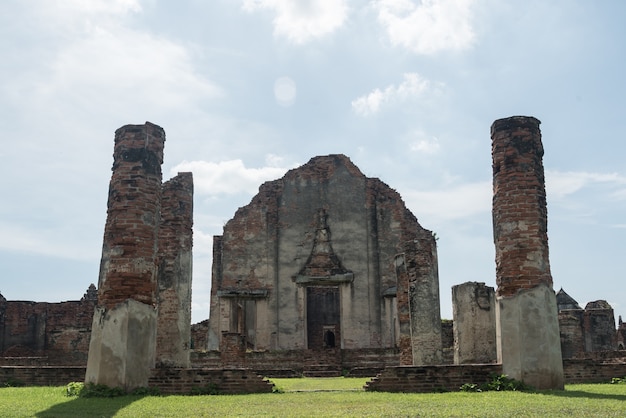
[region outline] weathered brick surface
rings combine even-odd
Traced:
[[[87,358],[92,318],[96,300],[93,293],[96,289],[92,286],[80,301],[72,301],[56,303],[21,301],[8,301],[0,297],[0,356],[24,359],[27,363],[38,357],[37,364],[50,364],[61,365],[84,364]],[[14,364],[20,360],[12,360]]]
[[[409,274],[397,274],[395,265],[398,258],[412,263],[411,278],[429,286],[414,286],[413,306],[438,319],[431,321],[434,328],[440,327],[438,289],[435,248],[432,233],[422,228],[406,206],[397,192],[379,180],[365,177],[349,159],[341,154],[313,158],[301,167],[289,171],[283,178],[263,184],[248,206],[238,209],[233,218],[225,225],[223,235],[214,239],[214,248],[209,343],[209,350],[218,349],[222,332],[239,332],[247,337],[248,348],[259,350],[284,350],[320,347],[324,332],[334,328],[337,346],[345,349],[403,347],[407,350],[407,361],[412,363],[412,353],[409,304]],[[308,314],[307,297],[314,293],[308,290],[316,285],[337,288],[341,320],[327,323]],[[405,244],[417,241],[420,250],[424,250],[424,257],[419,259],[418,250],[407,255]],[[422,345],[425,350],[441,350],[440,329],[432,339],[439,348]],[[315,332],[321,335],[310,335],[307,330]],[[429,300],[420,300],[427,294]]]
[[[563,364],[565,382],[569,384],[578,383],[608,383],[614,377],[623,378],[626,376],[626,353],[622,350],[621,357],[615,357],[608,359],[587,358],[581,359],[564,359]],[[613,355],[617,354],[615,351]]]
[[[365,349],[303,350],[259,351],[244,351],[240,349],[236,349],[237,345],[231,354],[235,360],[231,363],[235,366],[244,366],[262,375],[274,377],[289,377],[302,376],[306,370],[310,370],[316,366],[329,366],[339,373],[344,372],[351,376],[374,376],[386,367],[399,366],[399,348],[373,348]],[[222,360],[221,351],[205,351],[191,353],[191,365],[196,368],[217,368],[226,367]]]
[[[162,186],[161,211],[158,239],[158,256],[159,264],[157,280],[158,288],[157,352],[156,357],[157,364],[185,367],[189,367],[189,353],[191,338],[191,330],[192,248],[193,205],[193,179],[191,173],[180,173]]]
[[[222,367],[230,368],[235,367],[246,367],[246,352],[245,337],[238,333],[223,332],[220,347],[221,363]]]
[[[442,363],[442,348],[441,321],[439,299],[438,267],[435,238],[430,231],[423,231],[415,239],[406,242],[404,246],[404,254],[407,265],[408,287],[408,296],[411,332],[413,365],[433,365]]]
[[[165,133],[162,128],[147,122],[143,125],[127,125],[117,130],[115,136],[113,172],[109,187],[107,219],[105,227],[98,291],[99,305],[110,309],[128,298],[150,305],[156,305],[156,259],[157,237],[161,199],[161,168],[165,138]]]
[[[501,365],[495,364],[483,365],[398,367],[388,364],[386,369],[382,372],[374,366],[362,375],[358,367],[350,369],[355,375],[371,376],[373,371],[381,374],[367,384],[366,390],[375,391],[404,392],[433,392],[441,389],[456,390],[464,383],[480,383],[488,381],[490,373],[501,373]],[[195,368],[191,369],[177,368],[153,369],[149,385],[161,388],[162,393],[189,393],[193,389],[213,384],[223,393],[239,393],[270,392],[273,387],[258,376],[258,371],[262,370],[261,362],[252,360],[259,365],[253,371],[249,369],[239,369]],[[565,380],[566,384],[583,383],[607,383],[614,377],[626,377],[626,351],[595,353],[592,358],[578,359],[568,359],[563,361]],[[60,386],[75,381],[82,381],[85,374],[85,366],[10,366],[2,365],[0,369],[0,386],[6,382],[17,381],[30,386]],[[367,365],[366,359],[373,359],[375,363],[381,364],[391,353],[368,350],[350,350],[345,354],[352,359],[347,361]],[[267,356],[266,364],[276,365],[291,361],[296,365],[296,357],[302,357],[302,352],[298,350],[291,353],[256,353],[261,356]],[[267,371],[273,371],[273,376],[280,376],[279,370],[270,367]],[[287,376],[301,375],[302,368],[299,373],[288,374]]]
[[[442,390],[453,391],[458,391],[463,384],[468,383],[482,384],[491,380],[491,373],[502,374],[501,364],[476,364],[474,365],[449,365],[427,366],[409,366],[389,367],[365,385],[365,390],[370,391],[421,393],[434,392]]]
[[[72,382],[83,381],[86,368],[82,366],[0,366],[0,387],[9,382],[13,383],[18,382],[27,386],[62,386]]]
[[[494,238],[496,249],[496,266],[497,296],[510,296],[522,289],[533,288],[542,282],[552,287],[552,280],[549,262],[547,227],[547,209],[542,158],[544,154],[539,127],[540,121],[531,117],[512,117],[495,121],[491,128],[493,167],[493,214]]]
[[[144,125],[126,125],[116,131],[115,138],[113,172],[111,177],[98,290],[98,307],[94,316],[86,381],[130,388],[146,385],[150,368],[156,365],[184,367],[189,366],[192,242],[191,229],[192,225],[193,185],[191,173],[181,173],[164,185],[161,184],[161,168],[165,138],[163,129],[146,121]]]
[[[496,282],[498,286],[496,293],[497,354],[505,373],[516,379],[541,389],[563,389],[563,374],[556,298],[553,290],[549,263],[547,225],[547,212],[542,146],[538,120],[532,117],[515,116],[494,121],[491,128],[493,167],[493,224],[496,259]]]
[[[560,333],[561,347],[563,359],[575,358],[583,356],[585,351],[585,344],[583,320],[584,312],[581,308],[577,310],[563,310],[558,313],[558,317]]]
[[[473,383],[480,384],[491,380],[490,374],[502,374],[502,364],[468,364],[467,365],[415,366],[388,367],[366,385],[366,390],[371,391],[402,392],[431,392],[443,389],[454,391],[459,389],[464,383]],[[566,384],[583,383],[609,383],[613,377],[626,377],[626,352],[608,352],[603,356],[598,353],[592,358],[578,359],[567,359],[563,361],[564,378]]]
[[[453,364],[454,360],[454,321],[450,320],[442,320],[441,329],[442,327],[441,341],[442,339],[442,364]]]
[[[208,337],[209,323],[208,318],[198,323],[191,325],[191,349],[194,350],[203,351],[207,349],[208,343]]]
[[[395,273],[397,280],[397,315],[400,333],[399,337],[398,346],[400,350],[400,365],[409,366],[413,364],[413,359],[411,335],[411,329],[409,303],[409,277],[404,254],[400,254],[395,257]]]
[[[617,349],[617,336],[613,309],[607,302],[603,300],[590,302],[586,305],[584,313],[585,352],[604,351],[613,350]]]
[[[152,370],[152,374],[149,381],[149,387],[158,387],[162,394],[188,394],[195,390],[201,390],[205,388],[209,388],[216,391],[221,394],[269,393],[273,391],[274,385],[249,369],[221,369],[160,368]]]
[[[618,322],[618,326],[616,338],[617,349],[620,350],[624,350],[626,346],[626,323],[622,322],[622,318],[620,314]]]
[[[620,331],[615,329],[615,321],[612,307],[604,300],[589,302],[582,310],[574,300],[570,298],[574,302],[567,305],[558,305],[570,308],[559,310],[558,316],[562,353],[564,359],[575,358],[587,358],[591,353],[600,352],[606,352],[620,349],[619,343]],[[573,307],[578,307],[578,309],[571,309]],[[558,293],[564,294],[562,290]]]
[[[454,324],[454,364],[496,363],[497,358],[496,345],[495,296],[494,288],[478,282],[468,282],[452,287],[452,293]]]

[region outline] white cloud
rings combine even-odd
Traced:
[[[65,242],[65,237],[71,237],[75,238],[80,235],[70,226],[64,225],[47,228],[40,228],[35,231],[30,226],[24,227],[21,225],[4,223],[0,222],[0,250],[22,252],[73,260],[82,261],[90,261],[100,256],[99,251],[94,251],[93,243],[82,242],[78,245],[76,240],[68,240],[71,242]],[[97,245],[95,249],[100,249]]]
[[[282,106],[288,107],[294,104],[296,99],[297,91],[296,83],[292,79],[288,77],[280,77],[275,81],[274,88],[274,95],[277,103]]]
[[[490,181],[469,183],[436,190],[424,191],[415,190],[411,191],[406,191],[402,193],[408,206],[413,212],[430,220],[430,222],[439,224],[448,221],[473,217],[473,216],[491,211],[492,199],[492,185]]]
[[[429,136],[422,131],[417,130],[409,134],[409,149],[414,152],[422,154],[433,155],[438,153],[440,149],[440,144],[438,138]]]
[[[403,82],[399,86],[391,85],[382,90],[377,88],[367,95],[359,97],[351,102],[353,111],[361,116],[365,116],[376,113],[380,110],[382,106],[389,103],[402,102],[411,98],[423,96],[427,91],[432,90],[433,85],[429,80],[425,79],[416,73],[405,73]]]
[[[131,0],[97,1],[64,0],[60,2],[44,2],[41,8],[24,12],[21,18],[36,26],[33,30],[48,42],[47,48],[36,54],[23,54],[15,71],[18,76],[6,77],[0,83],[0,90],[19,107],[26,107],[28,112],[41,111],[69,114],[78,110],[102,113],[102,109],[131,118],[137,113],[154,115],[156,109],[172,109],[220,94],[220,90],[195,69],[192,52],[188,47],[144,31],[132,29],[125,18],[128,14],[141,12],[139,1]]]
[[[265,163],[270,167],[279,167],[285,163],[285,158],[281,156],[273,154],[267,154],[265,157]]]
[[[385,29],[392,44],[404,47],[417,54],[430,54],[445,50],[462,50],[470,47],[475,37],[471,23],[471,7],[474,0],[424,0],[418,3],[408,0],[376,0],[374,6],[378,12],[378,20]]]
[[[284,37],[296,44],[302,44],[327,35],[333,32],[342,26],[346,19],[348,14],[347,0],[243,0],[243,10],[251,12],[261,9],[272,10],[275,14],[273,21],[275,37]]]
[[[553,170],[546,170],[546,192],[549,197],[555,199],[560,199],[577,192],[586,187],[596,184],[605,184],[619,189],[612,193],[610,196],[618,200],[626,198],[626,191],[621,187],[626,186],[626,177],[616,173],[600,173],[578,172],[561,172]]]
[[[193,237],[193,281],[192,304],[192,323],[198,322],[207,318],[209,314],[211,280],[213,240],[213,234],[203,232],[194,226]]]
[[[89,16],[104,15],[123,15],[132,12],[140,12],[142,8],[139,0],[58,0],[54,2],[43,2],[42,6],[44,10],[51,14],[55,14],[61,17],[67,17],[71,15]]]
[[[240,193],[248,193],[252,195],[256,193],[260,184],[266,181],[278,179],[285,174],[288,168],[271,166],[259,168],[247,168],[241,160],[236,160],[222,161],[218,163],[203,161],[184,161],[171,169],[171,174],[174,175],[178,172],[192,172],[194,176],[194,188],[197,193],[205,195],[230,195]],[[276,156],[268,156],[268,160],[272,162],[276,161]]]
[[[416,142],[411,145],[411,150],[426,154],[434,154],[438,152],[440,148],[439,142],[438,142],[437,138],[433,138],[429,140],[427,139],[423,139]]]
[[[476,215],[490,212],[492,208],[492,181],[481,182],[444,186],[436,190],[411,190],[402,192],[403,197],[413,212],[438,223],[459,219],[470,218]],[[559,199],[593,185],[604,184],[614,187],[621,187],[626,184],[626,178],[618,174],[610,174],[579,172],[568,172],[546,171],[546,186],[548,199]],[[610,198],[616,193],[609,193],[605,195]],[[613,227],[624,227],[620,223]]]
[[[80,37],[82,32],[87,28],[95,26],[123,26],[125,18],[142,12],[141,0],[59,0],[54,2],[46,1],[38,1],[29,3],[38,3],[28,8],[27,15],[23,17],[36,25],[38,30],[48,30],[51,37],[59,36],[65,40]]]
[[[129,91],[131,97],[137,95],[151,103],[157,103],[170,107],[179,106],[188,102],[190,98],[216,95],[219,89],[195,73],[189,53],[184,47],[165,39],[157,38],[149,34],[119,28],[115,31],[97,27],[87,33],[85,38],[65,48],[59,55],[53,65],[53,87],[67,91],[75,91],[82,95],[90,91],[100,90],[104,93],[112,87],[117,91]]]

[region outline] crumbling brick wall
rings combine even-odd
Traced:
[[[126,391],[147,384],[150,368],[157,363],[169,366],[189,366],[191,282],[191,236],[193,187],[191,173],[182,173],[163,186],[160,178],[166,132],[159,126],[147,122],[142,125],[125,125],[116,131],[104,237],[98,291],[98,305],[94,314],[85,382],[123,387]],[[157,351],[157,327],[161,331],[161,349]],[[160,327],[158,313],[160,307],[163,311]]]
[[[307,340],[318,341],[305,331],[313,326],[325,331],[336,324],[306,323],[312,319],[307,313],[308,287],[325,286],[338,288],[342,328],[334,328],[338,347],[348,349],[401,346],[407,353],[406,358],[413,362],[409,305],[409,276],[412,281],[414,314],[423,309],[436,331],[437,347],[422,346],[429,350],[438,350],[440,359],[441,345],[436,248],[432,233],[422,228],[415,217],[406,207],[400,195],[380,180],[367,177],[344,155],[328,155],[314,158],[301,167],[290,171],[282,178],[262,185],[250,204],[238,209],[233,218],[225,225],[223,235],[214,238],[209,349],[218,349],[222,332],[243,332],[248,338],[254,331],[253,349],[297,349],[312,348]],[[399,255],[409,267],[406,275],[397,274],[396,263]],[[327,223],[320,227],[320,213]],[[319,234],[328,234],[328,239],[321,239]],[[252,319],[247,316],[250,312],[256,313]],[[388,312],[397,306],[397,312]]]
[[[614,313],[612,308],[609,303],[603,300],[590,302],[585,306],[584,319],[585,351],[589,352],[602,351],[607,351],[616,350],[617,346],[617,336],[615,324]]]
[[[207,319],[197,323],[191,325],[191,349],[197,351],[203,351],[207,350],[208,344],[209,321]]]
[[[158,364],[182,367],[189,367],[191,313],[192,253],[193,195],[193,179],[191,173],[181,173],[165,183],[162,188],[161,217],[159,228],[158,249],[159,266],[157,279],[158,285],[158,309],[156,359]]]
[[[454,364],[495,363],[497,358],[496,347],[495,302],[495,290],[481,282],[468,282],[452,287],[452,294],[454,321]]]
[[[497,354],[505,373],[540,389],[563,389],[563,371],[558,322],[556,297],[552,285],[549,258],[547,228],[547,210],[543,158],[544,151],[541,140],[540,121],[533,117],[516,116],[497,120],[491,126],[493,170],[493,204],[492,208],[494,241],[496,253],[496,282],[498,286],[496,293]]]
[[[584,356],[585,349],[584,326],[583,328],[584,319],[583,321],[584,311],[581,309],[559,310],[558,319],[559,323],[562,357],[565,359],[580,357]]]
[[[563,359],[578,358],[586,358],[592,353],[619,350],[619,328],[616,332],[615,325],[614,312],[609,303],[604,300],[591,301],[582,310],[575,300],[568,295],[561,289],[559,293],[560,300],[558,317],[560,330],[562,353]]]
[[[165,135],[163,129],[146,121],[146,125],[127,125],[118,129],[115,134],[113,174],[110,181],[107,216],[105,227],[98,291],[98,305],[110,309],[129,298],[148,305],[156,305],[156,271],[157,239],[161,201],[161,168]]]
[[[0,356],[9,357],[42,357],[41,363],[61,365],[82,364],[86,362],[89,345],[92,318],[96,301],[95,288],[93,283],[80,301],[70,301],[57,303],[22,301],[8,301],[0,295]]]
[[[498,296],[511,296],[523,289],[531,289],[542,283],[552,286],[548,249],[547,222],[547,210],[544,172],[542,159],[544,151],[542,146],[538,120],[531,117],[513,117],[495,121],[492,127],[493,189],[493,216],[494,240],[496,247],[496,279]]]

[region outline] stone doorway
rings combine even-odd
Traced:
[[[307,340],[309,349],[319,349],[340,347],[341,343],[340,322],[340,305],[339,290],[338,286],[309,286],[307,289]]]

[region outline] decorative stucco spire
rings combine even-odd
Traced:
[[[352,281],[354,277],[353,272],[345,268],[335,253],[332,247],[331,233],[327,221],[328,216],[325,209],[318,209],[316,216],[317,227],[312,250],[305,264],[299,272],[294,278],[296,282],[302,284],[306,283],[309,284],[315,282],[333,284],[348,282]]]

